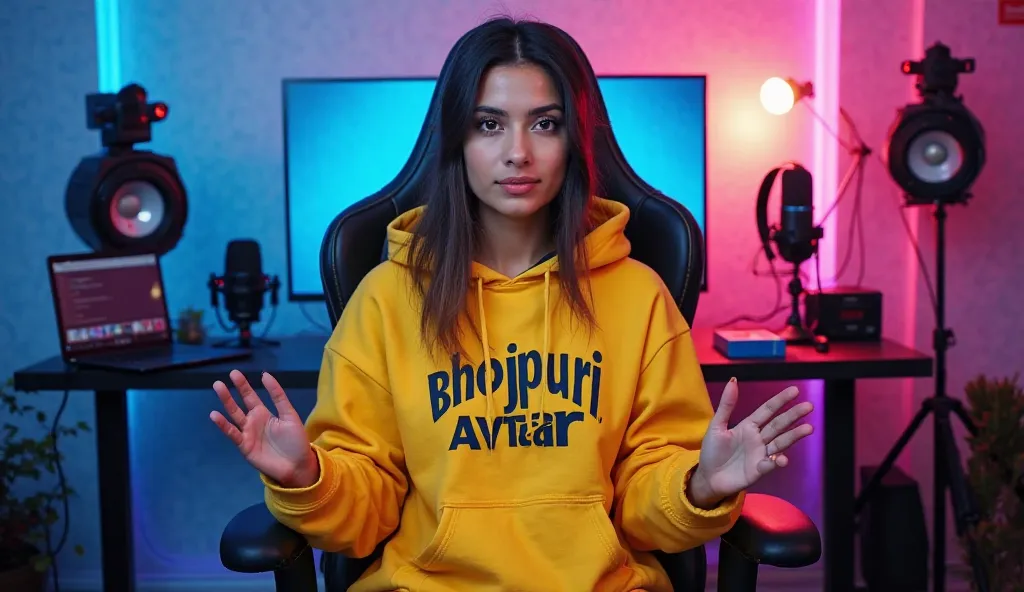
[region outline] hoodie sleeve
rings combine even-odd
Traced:
[[[698,546],[716,538],[733,526],[742,508],[743,492],[722,501],[717,507],[707,510],[696,507],[689,500],[687,493],[689,479],[698,464],[701,442],[713,416],[713,410],[697,357],[689,328],[671,299],[661,298],[652,311],[652,333],[661,332],[667,323],[669,331],[667,339],[655,338],[639,379],[630,417],[613,474],[617,509],[615,520],[631,546],[639,550],[659,550],[670,553],[680,552]]]
[[[404,458],[391,394],[388,387],[382,332],[383,323],[378,305],[369,297],[356,295],[346,308],[335,332],[325,349],[317,389],[317,402],[306,422],[306,429],[320,465],[320,475],[317,482],[307,488],[285,488],[262,475],[267,507],[281,523],[304,535],[315,548],[363,558],[398,527],[401,508],[408,488]]]

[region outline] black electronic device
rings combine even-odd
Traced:
[[[758,195],[756,209],[758,231],[766,257],[771,261],[776,256],[771,247],[771,241],[776,244],[779,257],[790,263],[799,264],[809,259],[816,254],[819,239],[824,235],[822,230],[813,223],[813,179],[811,173],[799,163],[790,162],[769,172],[763,180]],[[768,222],[767,207],[771,190],[780,172],[782,177],[781,224],[769,226]]]
[[[824,336],[831,341],[880,341],[882,325],[882,294],[879,290],[851,287],[836,287],[817,291],[808,291],[804,300],[806,322],[814,331],[816,335]]]
[[[928,541],[924,510],[918,483],[895,466],[883,478],[875,494],[858,518],[861,571],[869,592],[926,592],[928,584]],[[877,466],[865,466],[860,468],[862,482],[869,482],[878,470]]]
[[[774,260],[776,255],[770,244],[775,243],[779,257],[793,265],[793,278],[788,285],[793,307],[785,329],[777,333],[789,344],[816,344],[820,342],[802,319],[800,313],[800,297],[804,290],[800,277],[800,265],[818,253],[818,244],[823,235],[822,228],[813,222],[813,180],[810,172],[798,163],[790,162],[769,172],[763,180],[759,190],[756,205],[756,224],[765,255],[774,270]],[[780,172],[782,177],[781,221],[779,225],[769,226],[767,208],[772,188]]]
[[[86,127],[91,130],[101,130],[102,152],[82,158],[69,178],[65,192],[65,211],[72,228],[83,242],[95,251],[112,252],[148,251],[162,255],[174,248],[182,236],[188,213],[187,195],[174,158],[135,148],[133,144],[151,141],[151,124],[164,120],[168,113],[167,105],[161,102],[149,103],[144,87],[131,83],[116,93],[99,93],[86,95]]]
[[[256,345],[280,345],[277,341],[266,339],[265,336],[253,337],[251,329],[253,324],[259,322],[265,294],[269,293],[273,316],[279,303],[278,291],[280,287],[279,277],[265,274],[262,269],[262,261],[259,243],[251,239],[239,239],[230,241],[227,247],[225,257],[225,270],[222,276],[211,273],[208,283],[211,296],[211,303],[222,326],[229,331],[237,330],[239,335],[237,339],[231,339],[215,343],[214,346],[236,346],[246,348]],[[228,314],[228,318],[236,326],[232,329],[225,326],[220,317],[218,294],[224,294],[224,307]]]
[[[164,290],[164,284],[158,256],[154,253],[116,254],[87,253],[51,256],[46,260],[59,332],[62,356],[66,362],[82,366],[136,372],[147,372],[248,358],[252,355],[249,350],[174,343]]]

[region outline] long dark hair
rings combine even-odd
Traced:
[[[421,333],[428,348],[442,347],[446,352],[461,351],[460,316],[464,313],[471,274],[472,257],[478,236],[476,201],[467,183],[463,151],[467,133],[472,127],[479,87],[486,73],[495,66],[529,63],[545,69],[562,99],[568,143],[567,171],[560,191],[550,206],[558,263],[558,281],[575,318],[593,327],[592,311],[584,294],[588,264],[583,242],[589,229],[590,200],[597,183],[593,155],[596,93],[585,58],[565,32],[549,24],[502,17],[489,20],[463,36],[448,55],[448,75],[441,81],[439,142],[431,175],[425,188],[426,211],[414,230],[409,249],[415,282],[422,299]]]

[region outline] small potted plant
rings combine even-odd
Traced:
[[[960,541],[965,560],[969,562],[967,542],[973,539],[988,577],[989,590],[996,592],[1024,590],[1024,390],[1017,383],[1018,377],[996,379],[980,376],[966,384],[967,410],[977,431],[976,435],[966,437],[971,450],[967,462],[967,479],[978,505],[980,520],[976,527],[968,530]]]
[[[202,344],[205,339],[206,330],[203,324],[203,310],[190,308],[186,308],[180,312],[177,321],[176,333],[177,341],[184,344]]]
[[[88,431],[88,426],[83,421],[72,427],[52,423],[44,412],[32,405],[21,402],[11,389],[12,381],[8,380],[6,385],[0,385],[0,415],[4,416],[4,422],[0,429],[0,590],[39,592],[45,590],[46,575],[65,541],[60,539],[54,547],[49,528],[59,519],[58,509],[63,509],[67,500],[74,492],[64,481],[59,464],[63,459],[55,444],[58,438],[75,436],[81,431]],[[46,473],[57,478],[57,485],[42,488],[38,483]],[[81,554],[85,551],[77,545],[74,552]],[[38,424],[38,429],[28,424],[34,419]],[[43,432],[38,437],[32,432]]]

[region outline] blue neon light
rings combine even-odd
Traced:
[[[99,92],[117,92],[121,87],[120,24],[119,0],[95,0],[98,83]]]

